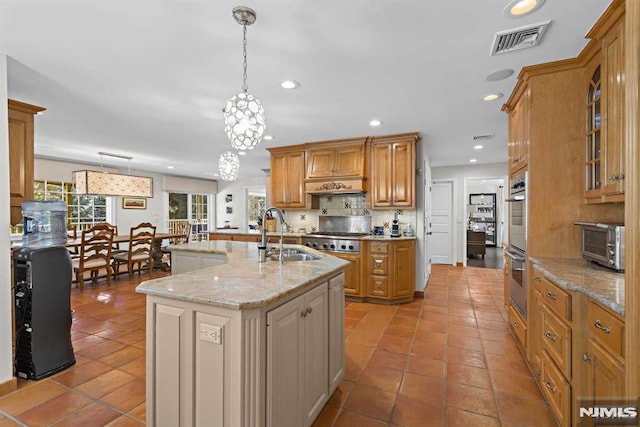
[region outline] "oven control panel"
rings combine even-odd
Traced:
[[[302,237],[302,244],[304,245],[320,251],[331,252],[360,253],[360,241],[353,239],[345,239],[325,237]]]

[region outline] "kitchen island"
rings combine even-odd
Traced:
[[[204,269],[194,263],[195,270],[141,283],[136,290],[147,295],[147,425],[164,426],[217,425],[222,426],[310,426],[344,375],[344,275],[345,261],[302,246],[289,245],[285,247],[305,252],[317,259],[306,261],[289,261],[281,265],[276,260],[259,263],[256,243],[224,241],[205,241],[170,247],[173,261],[180,263],[180,254],[212,260]]]

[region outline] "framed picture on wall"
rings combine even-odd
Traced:
[[[231,207],[226,207],[226,213],[228,214],[232,214],[233,212],[233,208]]]
[[[127,197],[123,197],[122,200],[122,208],[125,209],[146,209],[147,207],[147,202],[146,198]]]

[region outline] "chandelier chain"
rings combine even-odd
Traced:
[[[243,26],[243,83],[242,88],[243,92],[247,93],[248,91],[247,78],[247,39],[246,35],[247,31],[247,26],[245,23]]]

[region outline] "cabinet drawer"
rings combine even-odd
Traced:
[[[559,369],[567,378],[571,378],[571,328],[554,314],[545,306],[543,306],[542,313],[543,318],[542,337],[543,348],[555,363]]]
[[[382,253],[386,254],[387,252],[388,254],[388,243],[376,242],[371,242],[370,245],[370,249],[369,249],[371,254]]]
[[[536,288],[541,292],[543,303],[547,305],[554,313],[567,320],[571,320],[571,296],[566,292],[536,272],[534,278]]]
[[[570,425],[570,418],[571,388],[570,384],[558,369],[550,358],[547,352],[543,350],[541,380],[542,390],[550,406],[561,426],[566,426]]]
[[[379,274],[384,275],[388,274],[389,269],[388,268],[388,256],[380,254],[381,255],[371,255],[369,258],[369,272],[372,274]]]
[[[388,276],[369,275],[369,296],[385,297],[389,296],[389,291]]]
[[[590,301],[588,307],[588,325],[591,336],[613,351],[619,356],[623,357],[623,350],[624,322],[607,310],[595,302]]]
[[[526,338],[527,326],[526,324],[519,314],[518,314],[513,306],[509,306],[508,315],[509,320],[509,324],[512,330],[516,336],[522,347],[526,347]]]

